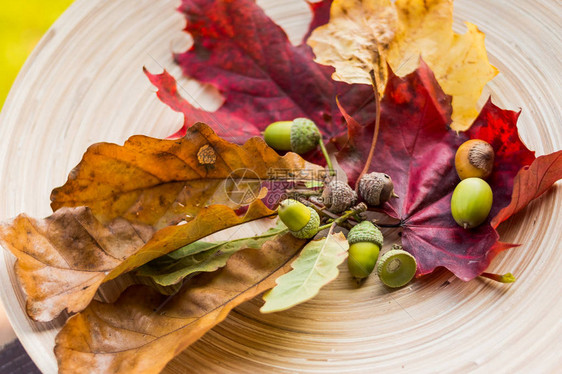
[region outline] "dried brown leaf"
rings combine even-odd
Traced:
[[[223,320],[234,307],[256,296],[275,285],[275,279],[290,270],[290,264],[305,241],[294,238],[290,233],[267,242],[260,250],[251,249],[240,251],[232,256],[225,267],[215,273],[206,273],[195,278],[172,297],[167,297],[146,286],[133,286],[126,290],[113,305],[94,301],[82,312],[69,319],[57,337],[55,351],[59,366],[59,373],[84,373],[97,372],[110,374],[125,373],[158,373],[174,357]]]
[[[185,224],[167,227],[155,233],[151,226],[132,223],[120,217],[104,225],[96,219],[89,208],[81,207],[61,209],[45,219],[33,219],[24,214],[0,226],[0,242],[18,258],[14,268],[27,297],[27,314],[36,321],[50,321],[66,308],[70,312],[82,311],[91,301],[100,285],[104,282],[178,248],[220,230],[272,214],[259,200],[253,204],[244,217],[240,217],[230,208],[220,205],[215,205],[202,209],[196,218]]]
[[[297,155],[290,153],[281,157],[260,139],[254,137],[242,146],[223,141],[205,124],[197,124],[189,129],[185,138],[177,140],[161,140],[140,136],[133,137],[122,146],[104,143],[91,146],[80,163],[72,172],[67,183],[53,192],[53,207],[57,211],[51,216],[41,220],[22,215],[0,226],[0,243],[18,257],[16,272],[28,297],[27,310],[30,317],[40,321],[49,321],[66,309],[70,312],[82,311],[91,300],[100,284],[203,237],[223,229],[274,214],[259,199],[250,204],[243,218],[234,210],[242,206],[230,198],[238,177],[248,179],[248,173],[258,179],[267,179],[269,170],[314,168]],[[260,190],[261,182],[248,188]]]
[[[253,195],[259,195],[260,180],[270,179],[272,170],[287,170],[314,169],[313,165],[307,163],[298,155],[291,153],[281,157],[261,139],[256,137],[249,139],[242,147],[222,139],[207,125],[199,123],[190,128],[184,138],[173,140],[164,140],[134,135],[122,146],[106,143],[93,144],[84,155],[81,161],[70,174],[64,186],[52,190],[51,205],[54,211],[63,207],[88,206],[100,221],[108,222],[120,216],[131,222],[146,224],[158,229],[192,218],[204,207],[213,204],[225,204],[236,210],[240,205],[232,191],[240,186],[233,182],[241,180]]]

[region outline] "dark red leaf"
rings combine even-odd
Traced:
[[[491,221],[491,225],[495,228],[502,222],[521,210],[534,199],[540,196],[558,180],[562,178],[562,150],[554,153],[538,157],[529,167],[525,167],[521,169],[514,179],[512,196],[510,204],[498,212]]]
[[[402,79],[397,77],[389,68],[389,77],[384,97],[381,103],[381,121],[380,136],[385,138],[379,140],[373,163],[370,171],[375,171],[377,165],[387,157],[386,151],[392,151],[396,157],[406,159],[414,150],[419,133],[412,129],[423,128],[436,145],[441,145],[443,137],[454,138],[454,134],[448,131],[451,111],[451,98],[443,93],[426,64],[421,60],[420,67],[416,72]],[[339,153],[338,159],[348,176],[350,184],[354,184],[362,169],[371,145],[374,127],[374,120],[376,111],[372,87],[364,95],[364,104],[350,111],[346,102],[340,102],[343,115],[348,120],[348,133],[349,141],[345,149]],[[401,179],[412,177],[406,172],[392,176],[398,188],[406,188],[406,181]],[[386,141],[387,150],[381,150],[381,145]],[[403,149],[406,143],[411,143],[408,149]],[[401,151],[405,153],[397,157],[396,153]]]
[[[516,125],[518,113],[501,109],[488,101],[470,131],[458,135],[449,128],[451,108],[449,99],[438,86],[429,68],[422,62],[417,71],[403,78],[391,74],[381,105],[381,121],[379,137],[370,171],[382,171],[393,177],[396,193],[401,197],[392,200],[383,207],[388,215],[401,220],[403,245],[418,261],[418,276],[432,272],[438,266],[445,267],[464,280],[470,280],[484,271],[497,253],[514,245],[498,242],[499,236],[495,229],[501,221],[520,209],[562,177],[561,157],[559,153],[535,160],[533,153],[526,148],[519,138]],[[494,172],[489,182],[494,192],[494,203],[490,218],[510,203],[516,174],[523,166],[532,165],[522,170],[516,180],[516,191],[523,183],[525,192],[515,192],[512,204],[494,219],[494,226],[490,225],[490,221],[472,230],[465,230],[456,224],[450,213],[450,201],[452,193],[459,180],[454,165],[454,157],[457,147],[470,138],[486,139],[494,148],[496,153]],[[353,120],[343,111],[349,122],[349,143],[339,155],[340,164],[349,172],[352,182],[356,179],[363,166],[360,160],[365,160],[373,135],[374,119],[366,124]],[[367,106],[374,107],[374,102]]]
[[[333,68],[314,63],[312,51],[307,45],[293,46],[282,29],[266,16],[262,9],[251,0],[228,1],[224,0],[183,0],[179,10],[185,14],[187,22],[185,30],[193,36],[194,44],[187,52],[175,55],[175,59],[186,75],[217,87],[225,99],[224,103],[217,111],[210,113],[195,108],[180,96],[174,77],[165,72],[159,75],[146,74],[158,90],[158,97],[173,109],[185,114],[185,125],[175,136],[182,136],[186,127],[203,120],[211,125],[220,137],[241,144],[251,136],[259,135],[270,123],[280,120],[289,120],[299,117],[306,117],[315,121],[328,140],[346,134],[346,125],[336,105],[335,97],[337,92],[350,103],[359,100],[347,98],[362,94],[362,89],[335,82],[331,79]],[[311,5],[314,15],[311,27],[316,27],[328,21],[330,0],[325,0],[320,3]]]
[[[157,95],[159,99],[173,110],[184,114],[184,125],[175,133],[168,138],[175,139],[183,137],[187,134],[187,128],[195,123],[200,122],[208,124],[215,130],[219,128],[219,124],[226,120],[224,113],[208,113],[207,111],[196,108],[183,98],[179,92],[175,78],[165,71],[161,74],[151,74],[146,68],[142,69],[152,84],[158,88]]]
[[[330,10],[333,0],[323,0],[318,2],[311,2],[307,1],[312,12],[313,17],[309,27],[308,31],[303,39],[303,44],[307,41],[311,34],[316,28],[324,25],[328,23],[330,18]]]

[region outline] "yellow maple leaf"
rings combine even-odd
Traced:
[[[396,74],[403,76],[415,70],[419,64],[419,56],[423,58],[432,70],[444,92],[452,96],[453,100],[452,128],[458,131],[463,131],[468,129],[478,114],[477,103],[483,88],[499,71],[489,63],[484,44],[484,34],[473,24],[467,23],[468,31],[464,34],[458,34],[452,31],[453,17],[453,0],[397,0],[394,4],[389,0],[335,0],[332,6],[330,22],[314,31],[307,43],[313,48],[318,63],[335,67],[334,79],[350,83],[371,83],[369,72],[374,69],[379,80],[379,92],[383,92],[387,76],[387,62]]]

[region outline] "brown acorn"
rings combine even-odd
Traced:
[[[326,184],[322,194],[323,202],[327,209],[331,212],[338,214],[347,210],[354,205],[357,199],[357,194],[348,184],[341,181],[333,180]]]
[[[379,206],[390,200],[391,197],[398,197],[394,192],[394,186],[391,177],[388,175],[383,173],[373,172],[374,173],[365,174],[358,183],[359,196],[370,206]]]
[[[458,149],[455,156],[455,166],[458,174],[461,180],[473,177],[485,179],[492,173],[494,162],[494,151],[492,146],[484,140],[476,139],[465,141]]]

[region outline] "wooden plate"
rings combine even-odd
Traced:
[[[562,364],[562,290],[560,286],[562,227],[562,189],[559,185],[501,227],[502,240],[524,244],[499,256],[488,270],[500,273],[511,271],[519,278],[514,285],[503,285],[480,279],[465,283],[443,271],[416,281],[404,289],[388,293],[373,276],[363,288],[355,288],[343,266],[341,276],[314,300],[286,312],[266,316],[258,313],[259,298],[240,306],[226,320],[166,367],[167,373],[204,372],[264,372],[287,373],[395,372],[401,370],[409,372],[555,372]],[[133,134],[146,134],[163,138],[178,129],[182,119],[159,101],[141,69],[145,65],[154,73],[165,67],[178,78],[181,73],[171,60],[171,50],[183,50],[187,42],[181,31],[185,21],[175,10],[178,0],[77,0],[47,33],[21,71],[0,116],[1,189],[0,216],[4,220],[24,211],[37,217],[50,215],[49,194],[51,189],[62,184],[89,144],[100,141],[122,142]],[[514,1],[460,0],[455,4],[455,27],[462,32],[464,19],[477,24],[487,35],[487,45],[492,63],[502,71],[486,90],[498,105],[512,109],[523,108],[519,126],[524,141],[540,155],[562,149],[562,95],[561,30],[562,8],[558,0]],[[57,369],[53,352],[54,338],[65,317],[44,325],[31,322],[24,314],[24,299],[13,272],[14,257],[4,251],[0,265],[1,297],[16,333],[42,372],[54,373]],[[310,16],[302,0],[264,0],[259,2],[296,42],[303,36]],[[199,104],[211,109],[217,105],[216,92],[184,78],[180,83]]]

